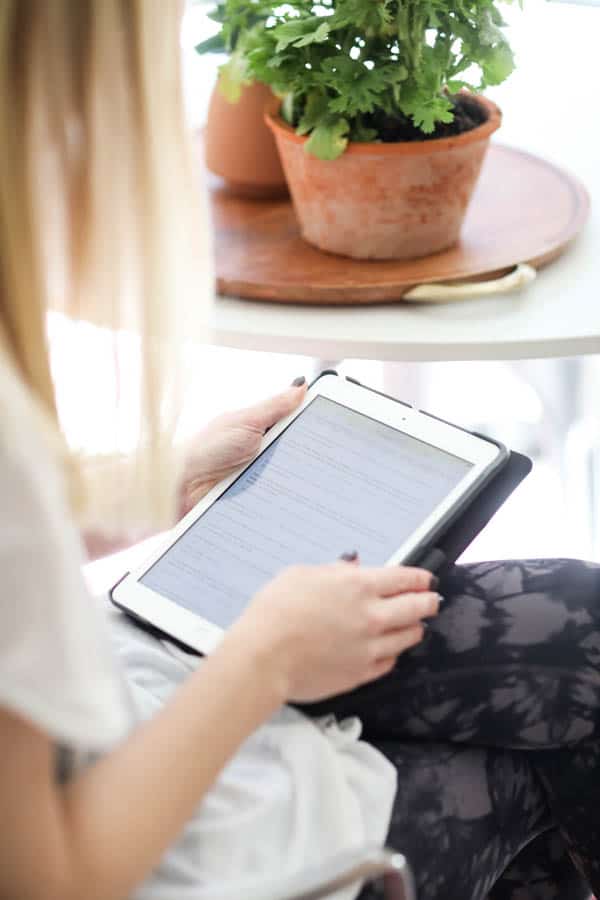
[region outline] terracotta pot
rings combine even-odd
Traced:
[[[262,84],[256,83],[242,89],[242,95],[238,103],[230,103],[216,85],[211,98],[205,132],[205,154],[207,169],[225,179],[230,190],[241,196],[270,199],[287,196],[288,190],[275,141],[264,120],[265,109],[274,105],[274,97],[269,88]]]
[[[356,258],[387,259],[409,259],[427,255],[446,249],[457,242],[468,204],[480,172],[491,134],[501,125],[501,112],[490,100],[477,97],[487,113],[487,120],[472,130],[453,137],[406,143],[351,143],[344,154],[334,161],[323,161],[305,152],[306,138],[300,137],[272,110],[265,115],[267,123],[275,135],[303,236],[307,241],[325,251]]]

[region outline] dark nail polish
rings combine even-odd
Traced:
[[[435,591],[439,588],[440,582],[439,578],[435,575],[432,575],[431,578],[429,588],[431,591]]]
[[[301,386],[306,383],[306,379],[304,376],[300,376],[296,378],[292,381],[292,386],[297,387]]]
[[[344,561],[351,562],[355,561],[358,557],[358,551],[352,551],[346,552],[341,554],[339,558]]]

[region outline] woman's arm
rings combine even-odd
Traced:
[[[221,415],[203,428],[182,452],[186,462],[183,473],[178,514],[178,519],[191,509],[217,482],[230,474],[239,466],[250,461],[260,449],[262,439],[266,430],[296,409],[305,396],[306,386],[305,380],[299,377],[291,388],[254,406]],[[88,469],[87,486],[91,492],[90,505],[99,516],[98,521],[120,521],[119,510],[114,508],[114,502],[126,502],[127,491],[106,494],[106,473],[108,469],[114,482],[125,486],[129,482],[131,469],[135,464],[135,459],[117,455],[81,460]],[[133,544],[150,537],[150,533],[106,535],[95,528],[82,533],[89,561],[126,549]],[[98,473],[99,478],[94,478],[94,471]]]
[[[119,524],[128,522],[128,493],[126,488],[132,478],[132,471],[137,464],[135,457],[116,453],[95,456],[83,455],[79,458],[79,465],[85,472],[85,485],[87,506],[94,511],[94,523],[84,522],[81,529],[81,539],[85,548],[87,560],[92,561],[123,550],[152,536],[149,531],[143,532],[139,529],[135,532],[129,532]],[[108,532],[97,525],[98,522],[118,523]],[[106,485],[109,480],[113,487],[113,491],[107,491]]]
[[[119,536],[108,536],[96,531],[88,530],[82,533],[82,539],[85,547],[87,561],[92,562],[106,556],[120,552],[132,546],[150,535],[130,536],[123,535]]]
[[[141,727],[121,746],[62,789],[54,783],[54,748],[48,737],[9,713],[0,711],[0,743],[3,759],[0,775],[0,789],[5,825],[0,843],[0,899],[9,900],[123,900],[150,871],[193,813],[201,798],[240,743],[283,702],[281,681],[266,660],[246,646],[237,654],[233,645],[227,653],[215,653],[182,687],[156,718]]]
[[[395,568],[364,570],[340,563],[332,566],[287,569],[261,592],[215,651],[178,691],[157,716],[139,728],[125,743],[63,787],[55,785],[53,748],[47,737],[10,713],[0,711],[0,742],[3,764],[0,768],[0,794],[6,826],[0,841],[0,900],[111,900],[123,900],[150,873],[191,816],[205,792],[246,737],[285,700],[317,700],[369,681],[389,671],[399,654],[422,639],[421,618],[438,612],[438,595],[426,592],[432,576],[423,570]]]

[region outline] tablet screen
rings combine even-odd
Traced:
[[[142,577],[140,583],[225,629],[238,617],[254,593],[284,567],[295,563],[315,564],[335,561],[343,552],[357,550],[364,565],[383,565],[458,483],[474,465],[330,399],[318,395]]]

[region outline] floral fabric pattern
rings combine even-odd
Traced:
[[[399,784],[388,842],[408,856],[416,877],[420,900],[588,900],[593,888],[600,897],[600,566],[571,559],[498,562],[454,567],[443,576],[440,591],[446,598],[421,645],[400,658],[394,670],[380,681],[306,709],[310,712],[361,716],[365,738],[381,749],[398,768]],[[372,900],[379,895],[377,887],[366,887],[359,900]]]

